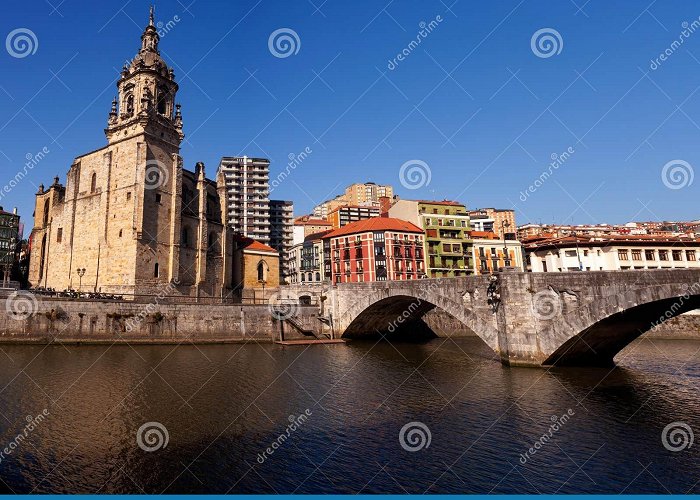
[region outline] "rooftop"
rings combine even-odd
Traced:
[[[400,219],[384,217],[376,217],[351,223],[325,234],[324,238],[329,238],[361,233],[368,232],[378,232],[389,231],[406,232],[422,234],[423,230],[417,226],[409,222]]]

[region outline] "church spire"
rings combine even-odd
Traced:
[[[142,43],[141,52],[151,52],[158,53],[158,47],[159,37],[154,21],[154,6],[151,5],[149,15],[149,23],[141,37]]]

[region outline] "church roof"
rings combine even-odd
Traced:
[[[274,253],[275,255],[279,255],[277,251],[271,247],[261,242],[245,236],[240,235],[236,235],[233,240],[240,244],[238,245],[245,250],[255,251],[259,252]]]

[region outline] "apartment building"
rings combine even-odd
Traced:
[[[486,232],[472,231],[471,235],[473,246],[474,265],[476,274],[490,274],[494,272],[498,272],[502,267],[513,268],[519,271],[524,271],[522,246],[520,242],[516,240],[503,239],[493,232]]]
[[[268,245],[271,243],[270,203],[269,197],[269,159],[244,157],[225,157],[221,159],[217,181],[224,183],[226,195],[225,205],[226,209],[226,219],[229,225],[237,234],[254,239]]]
[[[287,278],[289,274],[288,266],[285,258],[294,243],[294,225],[293,202],[281,200],[270,200],[270,246],[280,254],[281,260],[280,264],[281,282],[288,282]]]
[[[470,235],[471,228],[470,218],[464,205],[454,201],[398,200],[389,210],[389,216],[411,222],[425,231],[424,249],[427,256],[426,269],[427,276],[432,278],[465,276],[474,273],[473,256],[473,247]]]
[[[508,209],[483,208],[474,210],[468,212],[472,223],[472,227],[479,225],[482,227],[486,225],[486,229],[479,229],[479,231],[489,232],[492,231],[498,238],[502,239],[517,240],[517,229],[514,210]]]
[[[393,187],[389,185],[381,185],[371,182],[365,183],[356,183],[347,187],[345,191],[345,198],[350,205],[358,205],[362,206],[367,205],[377,205],[382,197],[392,198],[394,194]]]
[[[335,284],[375,281],[400,280],[415,280],[425,276],[423,230],[412,223],[394,218],[377,217],[352,223],[323,235],[324,275]]]
[[[629,235],[623,236],[590,237],[572,236],[539,240],[524,243],[527,262],[533,272],[609,271],[655,269],[699,268],[700,240],[693,238],[679,238]]]
[[[342,206],[337,208],[327,215],[327,220],[337,229],[354,222],[380,216],[380,207],[362,206]]]

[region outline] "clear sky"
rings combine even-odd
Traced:
[[[694,180],[694,167],[700,164],[700,6],[697,1],[658,2],[583,0],[540,1],[310,0],[246,0],[230,1],[157,1],[155,19],[161,23],[161,54],[175,70],[187,139],[180,149],[187,169],[203,160],[212,178],[222,156],[241,155],[269,157],[273,177],[287,168],[288,156],[308,149],[311,153],[275,190],[272,197],[293,200],[298,215],[354,182],[392,183],[401,197],[420,199],[456,199],[471,207],[515,208],[518,222],[622,223],[631,220],[686,220],[699,218],[697,200],[700,179]],[[0,169],[0,206],[17,207],[29,227],[37,186],[59,175],[63,181],[73,158],[105,145],[104,130],[120,66],[136,54],[148,15],[148,1],[132,0],[125,3],[66,0],[4,1],[0,25]],[[2,189],[24,167],[25,157],[45,149],[46,156],[15,188]],[[293,30],[290,47],[268,43],[278,29]],[[551,157],[571,150],[554,169]]]

